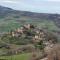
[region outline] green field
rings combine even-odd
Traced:
[[[31,55],[31,53],[24,53],[20,55],[16,55],[8,56],[0,56],[0,60],[5,60],[3,59],[8,60],[29,60],[29,59]]]
[[[0,19],[0,32],[7,32],[11,30],[14,30],[21,27],[23,24],[30,23],[36,25],[40,28],[47,28],[49,30],[60,30],[60,28],[57,27],[53,21],[47,20],[41,20],[39,19],[35,20],[31,18],[25,17],[21,17],[18,19],[13,18],[11,19]]]
[[[59,31],[60,29],[60,28],[57,27],[57,26],[53,21],[49,20],[43,20],[39,19],[41,20],[37,19],[36,20],[31,18],[25,17],[20,17],[19,19],[13,18],[8,19],[10,18],[6,18],[0,19],[0,31],[1,33],[6,32],[10,32],[8,31],[14,30],[21,27],[21,26],[25,24],[30,23],[38,27],[39,28],[43,28],[48,30],[49,31]],[[29,60],[30,56],[31,58],[31,53],[25,53],[18,55],[4,56],[0,56],[0,60]],[[14,40],[11,39],[10,41],[12,42],[12,41],[16,43],[18,41],[19,43],[18,39],[16,42],[16,39]],[[9,41],[8,37],[6,40],[2,40],[5,42],[9,42]],[[5,53],[2,51],[5,49],[0,49],[1,53]],[[20,41],[23,42],[23,40]],[[59,35],[59,37],[60,37],[60,36]],[[1,43],[1,42],[0,41],[0,43]],[[15,47],[16,47],[16,46],[15,45]]]

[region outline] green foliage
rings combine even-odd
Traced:
[[[58,28],[54,22],[49,20],[42,20],[38,19],[40,20],[35,20],[31,18],[25,17],[20,16],[20,18],[10,17],[8,17],[5,19],[6,18],[0,19],[0,32],[7,32],[11,30],[13,30],[17,28],[18,28],[22,27],[20,26],[27,23],[30,23],[36,25],[40,28],[44,28],[49,30],[52,31],[59,31],[60,29],[60,28]],[[18,17],[18,16],[17,15],[17,17]]]
[[[14,18],[20,18],[20,16],[14,16]]]
[[[37,45],[37,48],[41,50],[45,49],[44,48],[44,45]]]
[[[14,44],[20,45],[29,44],[32,40],[30,38],[21,36],[22,37],[14,37],[10,35],[5,35],[1,37],[1,40],[5,42],[5,43]]]
[[[44,48],[44,46],[43,41],[41,41],[37,43],[36,42],[35,47],[41,50],[45,49]]]
[[[0,59],[4,60],[2,59],[11,60],[29,60],[29,59],[31,55],[30,53],[25,53],[23,54],[18,55],[6,56],[0,56]]]

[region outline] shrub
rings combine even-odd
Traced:
[[[52,49],[48,54],[48,60],[60,60],[60,43],[59,45],[55,45]]]

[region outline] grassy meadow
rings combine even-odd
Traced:
[[[0,56],[0,60],[27,60],[31,57],[31,53],[22,53],[24,54],[17,55],[5,56]]]
[[[45,28],[51,31],[56,30],[60,30],[60,28],[58,28],[54,22],[50,20],[46,20],[36,19],[25,17],[15,18],[11,18],[7,17],[9,18],[0,18],[0,32],[7,32],[11,30],[15,30],[15,29],[19,28],[24,24],[30,23],[35,25],[39,27],[40,28]]]

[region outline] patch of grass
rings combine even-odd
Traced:
[[[30,58],[31,54],[32,53],[24,53],[20,55],[16,55],[8,56],[0,56],[0,59],[12,60],[28,60]]]
[[[57,27],[53,21],[49,20],[44,20],[38,19],[34,19],[27,17],[22,17],[15,19],[17,18],[10,18],[9,20],[9,16],[7,20],[7,18],[3,19],[5,18],[1,19],[0,20],[0,32],[7,32],[11,30],[14,30],[21,27],[21,25],[28,23],[30,23],[36,25],[40,28],[46,28],[51,31],[56,30],[54,31],[58,30],[59,32],[60,28]]]

